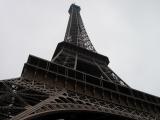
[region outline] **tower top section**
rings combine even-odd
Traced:
[[[83,23],[81,18],[80,13],[81,8],[78,6],[74,4],[72,4],[69,9],[69,12],[70,16],[66,32],[64,40],[66,42],[68,42],[72,44],[78,46],[76,47],[81,47],[91,51],[93,52],[97,52],[96,51],[91,42],[88,36]]]
[[[80,6],[73,4],[70,6],[68,13],[69,12],[71,15],[72,11],[76,12],[80,12],[81,9]]]

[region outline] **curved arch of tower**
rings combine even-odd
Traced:
[[[115,73],[108,67],[109,61],[108,57],[100,54],[96,51],[88,36],[82,21],[80,14],[80,7],[74,4],[70,6],[69,12],[70,16],[65,36],[64,41],[59,43],[51,60],[50,61],[31,55],[30,54],[27,61],[24,65],[22,73],[20,77],[0,81],[0,120],[82,120],[80,119],[88,120],[92,119],[93,120],[160,120],[160,98],[134,89],[130,87]]]

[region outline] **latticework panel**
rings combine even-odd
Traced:
[[[87,76],[75,71],[71,71],[71,69],[64,66],[54,64],[52,65],[41,61],[37,62],[40,64],[32,64],[35,62],[29,59],[29,63],[25,64],[22,74],[21,78],[11,80],[1,81],[1,109],[3,108],[1,119],[3,120],[7,119],[16,120],[25,120],[36,119],[37,115],[41,116],[45,113],[50,113],[58,111],[64,111],[64,112],[73,110],[74,111],[89,111],[103,113],[109,116],[118,116],[121,118],[126,118],[126,120],[159,120],[159,107],[152,104],[146,101],[141,101],[137,98],[133,98],[132,96],[125,95],[127,92],[122,93],[113,89],[109,85],[110,90],[105,88],[100,84],[96,86],[92,83],[93,82],[89,83],[90,77]],[[120,85],[116,87],[123,90]],[[6,100],[7,97],[7,101],[3,101],[4,97]],[[126,90],[131,88],[125,88]],[[147,109],[148,106],[151,109]],[[108,84],[113,85],[109,83],[109,81]],[[7,96],[5,97],[5,93]],[[139,106],[143,106],[142,108]]]
[[[80,7],[76,5],[72,4],[69,11],[70,15],[70,16],[66,32],[64,41],[68,42],[77,46],[84,48],[93,52],[97,52],[96,51],[89,38],[86,31],[84,26],[79,12],[80,12]]]

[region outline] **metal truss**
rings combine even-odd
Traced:
[[[71,111],[69,110],[76,111],[93,111],[111,115],[124,117],[128,119],[135,120],[159,120],[160,116],[158,114],[154,114],[139,110],[134,108],[124,106],[113,102],[98,98],[89,96],[86,93],[82,94],[78,93],[74,91],[68,90],[65,88],[58,87],[57,84],[52,84],[49,88],[46,84],[50,84],[46,75],[46,79],[40,80],[42,79],[37,76],[41,75],[37,72],[35,70],[33,78],[31,79],[26,79],[25,76],[20,78],[12,79],[8,80],[4,80],[0,82],[1,87],[0,92],[0,110],[1,108],[0,116],[0,120],[8,120],[6,119],[15,120],[29,120],[37,116],[43,115],[44,113],[48,113],[62,111]],[[57,83],[58,83],[59,78],[54,78]],[[66,83],[69,84],[71,83]]]
[[[113,82],[126,87],[129,87],[120,77],[111,70],[108,66],[104,64],[102,65],[103,64],[99,64],[94,60],[93,60],[95,64],[107,79],[108,80],[111,82]]]
[[[16,79],[6,80],[0,81],[0,120],[10,119],[11,118],[16,115],[25,110],[29,107],[36,104],[42,100],[46,99],[49,96],[45,94],[38,91],[36,91],[29,89],[25,86],[22,86],[18,84],[15,84],[16,81],[19,81],[19,78],[14,78]]]
[[[87,34],[82,21],[80,14],[80,7],[73,4],[70,8],[69,12],[70,16],[66,33],[65,38],[63,43],[57,47],[55,54],[51,61],[49,61],[33,56],[29,56],[27,63],[25,63],[21,76],[21,77],[13,79],[4,80],[0,81],[0,120],[38,120],[49,113],[57,113],[61,112],[64,113],[67,111],[84,112],[94,112],[97,116],[100,112],[104,114],[103,118],[94,118],[94,120],[105,120],[112,116],[119,120],[160,120],[160,98],[135,90],[130,87],[108,67],[109,59],[106,57],[97,53],[92,44]]]
[[[80,7],[73,4],[73,6],[72,4],[69,11],[70,15],[70,16],[67,29],[64,41],[68,42],[77,46],[84,48],[93,52],[97,52],[96,51],[89,38],[86,31],[84,26],[79,12],[80,12]]]
[[[116,74],[104,63],[98,63],[95,57],[93,60],[92,58],[88,59],[88,57],[84,55],[79,53],[76,51],[72,51],[68,49],[64,48],[66,49],[63,49],[57,53],[57,54],[52,60],[53,63],[55,63],[66,66],[67,67],[74,68],[72,69],[78,70],[77,65],[79,65],[78,61],[84,61],[86,63],[91,64],[97,68],[93,68],[96,69],[98,69],[101,73],[100,77],[99,75],[98,77],[99,77],[106,80],[123,86],[128,87],[130,87]],[[93,69],[91,68],[86,68],[89,69]]]
[[[62,49],[63,50],[58,53],[60,54],[56,54],[58,55],[54,58],[53,58],[52,62],[55,63],[59,64],[72,68],[76,69],[77,61],[77,54],[73,52],[69,52],[69,53]]]
[[[90,58],[86,55],[81,54],[77,51],[76,50],[74,51],[70,49],[72,48],[62,48],[52,60],[53,63],[55,63],[66,66],[67,67],[73,68],[76,70],[78,70],[77,65],[78,67],[79,63],[80,60],[97,67],[97,68],[94,69],[97,69],[101,72],[100,78],[108,80],[111,82],[127,87],[129,87],[123,80],[108,67],[108,65],[106,65],[105,61],[104,61],[100,63],[97,62],[98,59],[96,58]],[[82,19],[80,15],[80,7],[74,4],[72,4],[69,10],[70,16],[66,32],[65,36],[64,41],[69,43],[86,49],[95,53],[96,51],[91,42],[92,41],[90,41],[84,26],[83,23]],[[93,69],[93,68],[86,68],[89,69]]]
[[[36,91],[41,91],[41,94],[46,94],[49,96],[40,102],[37,102],[37,104],[31,106],[31,105],[25,108],[25,111],[23,108],[23,111],[18,114],[14,116],[10,116],[11,119],[9,120],[24,120],[34,116],[40,115],[44,113],[58,111],[67,111],[71,110],[78,111],[91,111],[102,112],[107,114],[111,114],[123,116],[134,120],[160,120],[158,116],[153,115],[149,113],[138,111],[137,110],[125,107],[109,102],[100,100],[93,97],[85,96],[87,95],[80,94],[70,91],[63,89],[61,90],[57,88],[53,89],[49,89],[44,87],[44,84],[46,83],[40,83],[32,85],[32,82],[26,82],[26,80],[20,80],[16,81],[10,81],[13,85],[18,86],[25,87],[28,91],[28,89]],[[32,94],[33,93],[30,93],[30,97]]]
[[[146,112],[142,112],[134,109],[129,108],[119,105],[115,104],[111,102],[104,101],[99,99],[96,99],[93,97],[86,96],[81,94],[82,95],[69,91],[68,92],[68,96],[78,101],[82,101],[84,103],[88,105],[90,105],[90,106],[93,111],[94,107],[96,111],[99,111],[108,113],[123,116],[129,118],[131,118],[137,120],[159,120],[159,116],[156,116]]]

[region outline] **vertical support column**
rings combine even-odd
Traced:
[[[86,95],[86,76],[87,75],[83,74],[83,80],[85,81],[84,92]]]
[[[52,64],[59,56],[63,51],[63,49],[61,49],[61,51],[51,60]]]
[[[78,54],[76,51],[75,61],[74,68],[76,71],[77,66]]]

